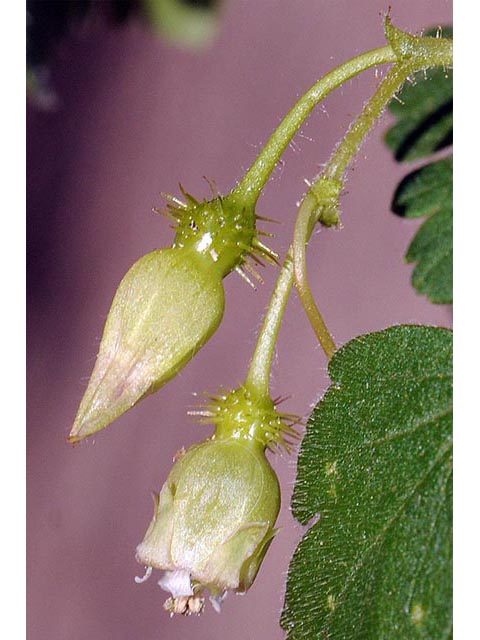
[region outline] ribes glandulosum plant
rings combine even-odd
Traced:
[[[276,255],[258,240],[256,203],[272,171],[296,132],[317,104],[333,90],[362,71],[384,63],[393,65],[335,150],[320,175],[314,179],[300,205],[292,243],[280,271],[244,384],[237,389],[216,395],[196,413],[216,427],[212,437],[181,452],[155,501],[154,516],[136,552],[137,561],[146,566],[146,578],[156,569],[163,572],[158,584],[171,594],[164,606],[171,613],[201,613],[207,593],[217,611],[227,592],[243,593],[250,587],[276,531],[275,525],[280,505],[280,484],[264,452],[283,446],[287,451],[296,435],[297,417],[279,413],[270,395],[270,376],[275,344],[293,283],[328,360],[336,353],[336,345],[316,305],[307,280],[305,248],[317,222],[329,227],[339,224],[339,198],[344,185],[346,171],[375,122],[409,77],[437,65],[445,69],[452,65],[452,42],[441,38],[414,36],[395,29],[387,16],[385,28],[388,45],[360,55],[331,71],[304,94],[279,126],[240,183],[228,196],[200,202],[184,192],[186,203],[169,195],[168,214],[178,224],[174,247],[150,253],[136,262],[121,282],[108,317],[95,368],[69,438],[73,443],[98,431],[177,374],[211,336],[220,323],[224,308],[223,278],[234,269],[242,273],[243,266],[258,276],[246,259],[276,261]],[[321,637],[354,637],[351,633],[330,634],[336,623],[335,613],[345,604],[345,587],[359,566],[356,547],[351,554],[357,564],[345,580],[332,580],[331,592],[318,594],[317,584],[313,585],[314,597],[320,598],[313,609],[294,585],[287,596],[288,611],[282,619],[291,638],[305,638],[304,609],[325,611]],[[324,548],[328,571],[347,566],[333,546],[323,545],[323,534],[335,515],[340,455],[307,473],[309,480],[327,480],[330,510],[325,513],[326,529],[311,529],[303,541]],[[337,369],[352,350],[355,354],[366,342],[359,339],[353,347],[341,350],[331,362],[332,380],[346,378],[353,388],[366,374],[366,361],[358,362],[346,372]],[[431,612],[415,603],[410,616],[410,605],[393,608],[387,619],[420,626]],[[394,332],[402,356],[422,352],[411,348],[410,339],[423,335],[422,330]],[[364,407],[364,396],[371,391],[368,378],[360,393],[357,433],[370,433],[370,424],[363,419],[371,407]],[[382,437],[361,443],[361,447],[404,437],[409,431],[391,434],[381,420],[374,421]],[[414,356],[406,375],[410,388],[416,379],[424,380],[425,363]],[[391,334],[371,338],[388,366],[393,355],[383,352]],[[329,395],[332,412],[338,410],[335,397],[346,394],[348,416],[348,384],[340,395],[341,381]],[[377,469],[375,446],[369,464],[359,470],[362,478]],[[380,522],[380,535],[372,535],[372,549],[389,528]],[[449,439],[440,451],[443,461],[451,452]],[[440,374],[430,378],[448,380],[444,362]],[[301,553],[296,559],[298,575],[304,568]],[[347,476],[355,462],[348,459],[343,469]],[[352,515],[362,506],[359,502],[346,513]],[[316,443],[316,452],[323,452],[323,443]],[[423,406],[427,405],[425,394],[420,388]],[[442,420],[448,416],[448,409],[439,413]],[[351,531],[340,527],[347,539]],[[362,587],[354,595],[371,591]],[[309,512],[304,524],[318,511]],[[405,503],[395,517],[403,516]],[[348,440],[340,442],[343,453]],[[374,498],[373,485],[368,500]],[[418,582],[418,571],[412,579]]]

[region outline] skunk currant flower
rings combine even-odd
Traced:
[[[166,213],[177,222],[177,234],[172,248],[154,251],[144,256],[133,265],[121,282],[113,301],[106,323],[96,363],[69,437],[70,442],[76,442],[102,429],[147,395],[157,390],[180,371],[216,330],[222,318],[224,309],[224,292],[222,280],[232,269],[240,270],[249,255],[261,255],[273,261],[276,256],[258,240],[255,226],[256,218],[253,208],[243,207],[233,194],[224,198],[219,195],[209,201],[199,202],[185,192],[186,204],[171,196]]]
[[[178,457],[159,495],[155,495],[154,514],[143,541],[137,548],[136,559],[147,568],[147,578],[153,568],[165,571],[158,584],[171,594],[164,607],[172,613],[201,613],[206,590],[215,609],[219,610],[221,601],[228,591],[245,592],[252,584],[265,554],[276,532],[274,527],[280,506],[280,493],[278,479],[265,455],[265,449],[274,444],[288,446],[286,440],[297,435],[292,427],[292,417],[277,413],[271,400],[257,397],[245,387],[212,399],[212,404],[199,414],[216,424],[215,434],[209,439],[192,447]]]

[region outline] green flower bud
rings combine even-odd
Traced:
[[[165,570],[165,574],[158,584],[171,593],[173,601],[166,601],[173,613],[178,609],[177,598],[185,598],[190,612],[189,599],[193,597],[192,604],[201,599],[204,589],[208,589],[214,603],[218,603],[227,590],[244,592],[251,586],[264,555],[275,533],[273,528],[280,506],[280,492],[277,478],[262,449],[251,442],[231,438],[221,440],[211,439],[192,447],[176,462],[160,494],[155,497],[154,516],[143,541],[137,548],[137,560],[146,566]]]
[[[257,239],[255,227],[256,216],[253,210],[242,206],[232,195],[225,198],[218,196],[209,201],[199,202],[185,192],[186,204],[171,196],[166,213],[177,222],[177,233],[173,248],[154,251],[137,261],[122,280],[113,301],[106,323],[96,363],[68,440],[74,443],[102,429],[147,395],[157,390],[181,370],[217,329],[224,312],[224,292],[222,280],[232,269],[239,269],[246,259],[246,254],[258,253],[271,260],[276,256]]]
[[[236,391],[214,398],[208,410],[200,413],[216,422],[216,432],[212,437],[180,454],[159,495],[155,495],[154,515],[143,540],[136,550],[136,559],[147,567],[146,579],[154,568],[165,571],[158,584],[172,595],[163,606],[172,613],[199,613],[203,607],[205,589],[209,591],[211,601],[216,611],[228,591],[243,593],[252,585],[264,556],[276,532],[274,527],[280,506],[280,491],[277,477],[265,455],[265,451],[272,441],[281,442],[284,437],[280,428],[282,416],[276,413],[272,402],[259,398],[243,387]],[[290,424],[284,424],[284,431],[290,436],[295,433]]]
[[[184,249],[170,249],[152,251],[137,261],[127,273],[120,284],[108,315],[96,363],[69,437],[70,442],[76,442],[102,429],[134,405],[142,398],[155,391],[177,374],[217,329],[224,311],[224,292],[221,274],[194,252]]]

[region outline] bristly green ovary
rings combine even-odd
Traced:
[[[297,416],[281,413],[276,410],[274,402],[268,397],[259,395],[255,390],[246,386],[242,386],[236,390],[219,395],[210,397],[210,402],[204,407],[204,411],[192,412],[205,417],[205,422],[212,422],[216,428],[215,433],[212,439],[239,439],[250,442],[254,446],[259,446],[262,450],[268,448],[273,450],[283,448],[289,452],[292,446],[298,437],[298,432],[292,427],[300,422]]]
[[[255,222],[256,218],[254,208],[245,206],[231,195],[224,197],[219,195],[208,201],[199,202],[184,191],[186,201],[185,205],[176,199],[170,198],[171,202],[168,206],[168,214],[177,221],[177,233],[175,238],[174,247],[185,248],[192,248],[195,252],[209,261],[220,271],[223,277],[243,262],[248,251],[258,253]]]

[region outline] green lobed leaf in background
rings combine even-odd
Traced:
[[[397,189],[392,205],[392,211],[406,217],[428,216],[428,220],[420,229],[406,253],[406,262],[418,262],[412,276],[412,283],[419,293],[427,295],[430,301],[437,303],[453,303],[453,208],[452,204],[453,188],[453,163],[450,157],[445,160],[428,165],[407,175]],[[453,137],[453,71],[437,68],[425,72],[417,73],[390,104],[390,111],[396,118],[396,124],[386,133],[385,140],[398,161],[411,161],[428,156],[451,145]],[[441,37],[452,37],[452,28],[444,27],[441,31]],[[430,30],[426,35],[436,35],[436,30]]]
[[[289,569],[286,598],[281,623],[289,639],[374,640],[385,639],[406,640],[451,638],[452,478],[452,391],[451,386],[452,332],[446,329],[416,326],[398,326],[353,339],[335,354],[328,367],[332,384],[310,418],[298,461],[298,472],[292,504],[295,517],[303,524],[319,516],[319,520],[308,531],[297,548]]]
[[[428,296],[431,301],[437,303],[452,303],[453,297],[453,157],[449,157],[425,166],[407,175],[399,185],[394,196],[392,208],[395,213],[408,218],[427,217],[426,221],[417,233],[406,254],[406,261],[418,263],[412,275],[412,283],[419,292]]]
[[[169,41],[180,47],[188,49],[201,49],[210,45],[218,32],[219,24],[219,8],[220,0],[142,0],[143,9],[152,26]]]
[[[208,47],[219,30],[221,0],[101,0],[67,0],[26,0],[27,16],[27,50],[26,54],[27,70],[27,96],[35,105],[46,110],[53,109],[57,106],[57,95],[50,85],[50,66],[61,43],[68,47],[68,37],[74,27],[81,27],[85,32],[101,18],[112,28],[140,19],[140,23],[149,24],[153,31],[162,35],[171,43],[181,48],[192,50]]]
[[[390,104],[389,109],[397,117],[397,123],[386,133],[385,140],[394,153],[396,161],[409,161],[422,158],[452,144],[453,126],[453,73],[450,69],[448,73],[441,69],[433,69],[425,73],[421,72],[415,75],[412,84],[406,84],[403,89]]]

